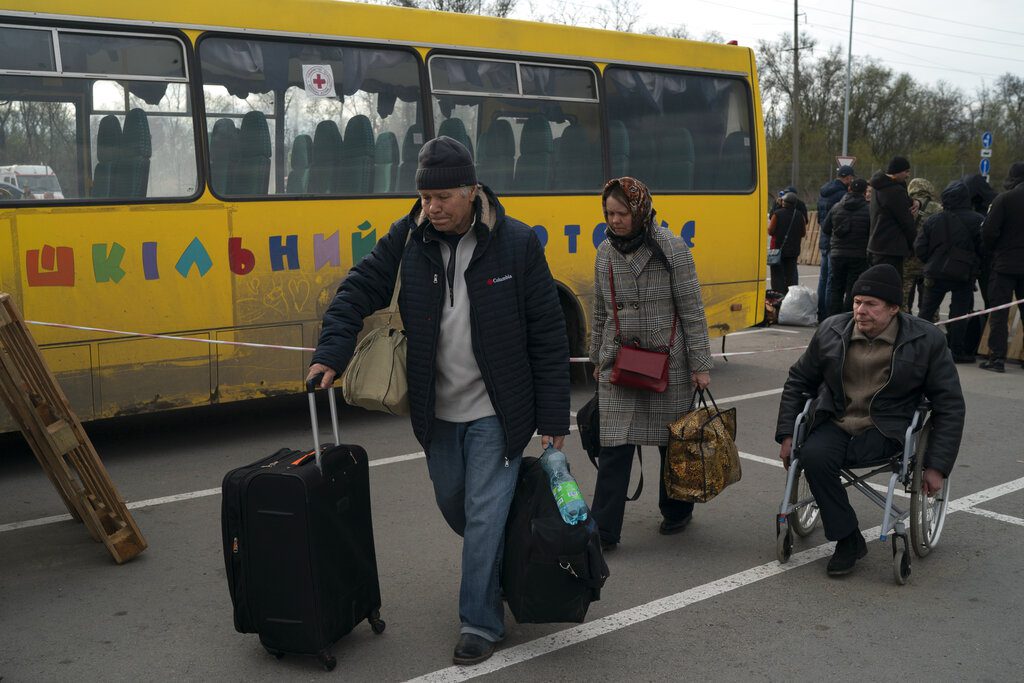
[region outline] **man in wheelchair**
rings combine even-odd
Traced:
[[[866,270],[853,286],[853,311],[832,316],[820,324],[804,353],[791,368],[781,398],[775,440],[781,444],[780,457],[788,470],[793,446],[794,423],[809,396],[813,396],[803,442],[799,450],[800,465],[819,509],[827,539],[838,542],[826,570],[832,576],[847,574],[868,551],[839,472],[843,468],[863,467],[889,459],[901,452],[907,430],[923,397],[931,401],[932,425],[923,462],[923,490],[926,495],[938,493],[954,465],[963,431],[965,405],[957,371],[943,334],[933,323],[900,312],[903,285],[895,267],[882,263]]]

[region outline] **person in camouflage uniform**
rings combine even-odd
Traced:
[[[912,200],[916,202],[919,208],[915,220],[916,234],[920,235],[925,221],[931,216],[941,211],[942,207],[940,202],[936,200],[936,194],[934,186],[927,180],[923,178],[913,178],[908,185],[908,193]],[[914,254],[905,258],[903,269],[903,302],[901,310],[910,314],[915,298],[915,290],[918,294],[918,309],[923,296],[924,276],[923,271],[924,265]]]

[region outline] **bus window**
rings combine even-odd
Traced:
[[[211,189],[220,196],[312,195],[319,196],[386,194],[397,192],[400,162],[399,141],[421,124],[419,74],[416,57],[411,51],[341,46],[318,43],[240,40],[210,36],[199,43],[199,54],[203,76],[207,128],[209,132]]]
[[[625,173],[642,179],[655,191],[672,192],[699,191],[750,191],[754,185],[754,154],[751,129],[752,113],[748,88],[742,79],[700,75],[608,67],[606,77],[612,164]]]
[[[49,169],[54,177],[25,188],[20,200],[59,201],[63,199],[95,200],[103,202],[149,198],[189,197],[195,193],[197,172],[191,107],[183,44],[174,38],[63,29],[26,29],[0,28],[0,119],[5,120],[5,144],[0,152],[0,165],[34,166]]]
[[[437,133],[458,139],[474,153],[479,180],[499,193],[589,192],[600,189],[603,179],[600,149],[599,112],[595,73],[589,68],[446,56],[434,56],[429,61]]]

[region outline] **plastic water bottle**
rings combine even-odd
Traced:
[[[562,517],[567,524],[574,525],[588,518],[588,508],[584,500],[577,483],[569,472],[565,454],[549,445],[545,450],[540,459],[543,470],[548,477],[552,492]]]

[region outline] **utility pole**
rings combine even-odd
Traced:
[[[850,104],[851,84],[852,44],[853,30],[854,8],[854,0],[851,0],[850,20],[850,24],[848,44],[848,55],[846,75],[844,117],[842,153],[843,156],[848,156],[849,109]]]
[[[800,138],[800,111],[799,88],[799,32],[798,19],[799,15],[798,0],[794,0],[793,78],[791,112],[791,118],[793,149],[792,154],[793,158],[792,165],[792,185],[799,190],[799,160]]]

